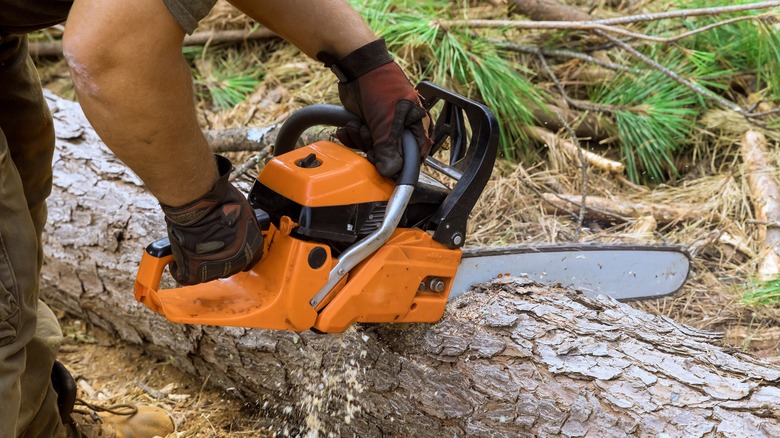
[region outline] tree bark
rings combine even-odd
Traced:
[[[759,280],[764,281],[776,279],[780,271],[780,229],[765,225],[780,222],[780,186],[774,175],[775,168],[770,159],[766,137],[758,131],[750,130],[744,134],[740,147],[740,151],[744,162],[746,179],[749,187],[759,232],[758,239],[761,245],[760,256],[757,269]]]
[[[651,215],[658,223],[666,224],[678,221],[693,221],[699,219],[704,212],[702,209],[689,205],[662,204],[642,202],[635,202],[608,198],[600,196],[587,196],[586,201],[586,216],[593,219],[602,220],[609,220],[619,218],[638,218]],[[567,194],[556,194],[544,193],[543,198],[546,203],[545,209],[552,213],[559,211],[570,212],[577,211],[582,200],[581,195]]]
[[[570,290],[537,286],[520,278],[505,278],[473,289],[451,304],[440,323],[412,325],[360,325],[338,335],[180,325],[172,324],[133,301],[132,283],[143,246],[163,235],[163,221],[155,200],[143,190],[140,181],[112,156],[99,141],[74,103],[50,97],[58,134],[54,184],[46,236],[46,260],[42,276],[42,295],[47,302],[109,331],[125,341],[142,345],[146,351],[241,396],[276,423],[279,433],[368,437],[391,436],[598,436],[780,436],[780,368],[716,345],[718,335],[685,327],[661,316],[652,316],[607,298],[589,298]]]

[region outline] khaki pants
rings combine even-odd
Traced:
[[[46,198],[51,190],[54,137],[51,115],[42,96],[39,78],[28,54],[26,36],[0,33],[0,437],[56,437],[65,435],[56,404],[56,395],[51,384],[51,370],[62,339],[62,334],[57,321],[50,309],[38,300],[38,283],[42,260],[41,235],[46,219]]]

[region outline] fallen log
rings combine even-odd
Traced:
[[[592,18],[588,13],[581,11],[575,7],[558,2],[554,0],[509,0],[510,12],[518,13],[527,16],[532,20],[537,21],[587,21]]]
[[[750,190],[755,218],[757,222],[760,246],[757,272],[759,281],[775,280],[780,272],[780,228],[767,226],[766,224],[780,222],[780,186],[774,175],[775,167],[770,159],[766,137],[758,131],[749,130],[744,135],[740,146],[740,150],[745,168],[745,176]]]
[[[53,191],[45,240],[45,263],[41,283],[42,298],[54,306],[104,329],[127,342],[141,345],[146,351],[213,384],[230,389],[273,421],[279,434],[318,436],[558,436],[780,436],[780,369],[744,354],[717,346],[718,335],[689,328],[663,317],[650,315],[605,297],[589,298],[569,289],[539,286],[519,278],[508,278],[475,288],[451,304],[440,323],[425,325],[360,325],[338,335],[180,325],[172,324],[133,301],[132,283],[143,246],[165,233],[157,202],[143,190],[142,183],[101,144],[76,105],[48,95],[58,134]]]
[[[678,221],[694,221],[701,218],[704,212],[699,208],[689,205],[677,205],[627,201],[608,198],[600,196],[587,196],[586,201],[586,217],[599,220],[608,220],[632,218],[636,219],[645,216],[652,216],[656,222],[666,224]],[[552,213],[561,211],[566,212],[578,211],[582,199],[581,195],[565,194],[554,194],[546,193],[541,196],[545,202],[545,210]]]

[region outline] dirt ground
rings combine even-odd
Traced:
[[[139,347],[117,340],[98,328],[86,325],[83,321],[61,315],[60,319],[65,339],[59,359],[69,370],[78,383],[78,396],[86,401],[103,406],[122,403],[158,406],[168,410],[176,425],[176,431],[169,437],[224,437],[247,436],[255,437],[274,436],[290,436],[289,431],[277,430],[272,419],[264,418],[253,412],[236,395],[209,385],[208,379],[196,378],[179,370],[165,362],[149,356]]]

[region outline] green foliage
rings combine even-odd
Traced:
[[[716,17],[697,17],[686,20],[685,25],[691,28],[703,26],[723,21],[732,17],[749,15],[753,16],[766,15],[762,18],[748,21],[743,21],[717,27],[706,32],[681,41],[680,46],[713,54],[717,63],[735,74],[754,74],[758,80],[757,88],[749,92],[763,92],[765,98],[780,99],[780,39],[780,35],[773,22],[777,20],[777,12],[772,15],[767,15],[765,10],[741,12],[737,15],[723,15]],[[722,6],[752,3],[754,1],[710,0],[690,0],[686,6],[693,8]]]
[[[386,40],[391,51],[398,55],[412,55],[405,58],[420,61],[422,69],[417,72],[421,78],[429,80],[439,85],[454,89],[473,98],[481,100],[495,112],[502,125],[501,142],[501,151],[508,158],[516,158],[519,154],[514,145],[526,143],[523,127],[532,123],[534,117],[530,108],[540,105],[543,100],[542,93],[525,77],[531,73],[515,62],[511,54],[503,53],[484,37],[490,32],[480,31],[481,36],[472,35],[467,28],[447,29],[431,24],[437,20],[460,18],[461,9],[446,0],[410,1],[370,0],[352,2],[368,21],[374,30]]]
[[[507,158],[516,158],[527,153],[515,145],[526,144],[523,127],[534,122],[531,109],[549,99],[547,92],[531,82],[535,74],[524,66],[515,54],[504,52],[494,44],[506,33],[505,29],[444,28],[436,25],[437,20],[467,18],[468,3],[460,4],[445,0],[407,1],[379,0],[358,1],[352,0],[353,4],[367,19],[376,32],[385,38],[392,51],[406,60],[413,71],[422,77],[483,101],[498,115],[502,128],[501,150]],[[623,72],[607,82],[584,88],[593,100],[609,108],[617,130],[622,158],[627,166],[629,178],[636,182],[662,182],[679,175],[674,163],[676,155],[685,150],[696,119],[713,104],[707,99],[658,71],[650,70],[638,76]],[[780,38],[773,24],[752,21],[742,21],[719,27],[668,45],[649,43],[640,45],[641,51],[687,80],[716,93],[727,93],[734,78],[747,72],[757,76],[764,97],[777,99],[780,94]],[[637,30],[648,34],[668,36],[721,21],[729,17],[719,16],[655,21],[639,24]],[[544,47],[570,49],[569,31],[547,32]],[[748,2],[720,0],[690,0],[674,4],[674,8],[697,8]],[[647,68],[627,56],[616,61],[633,68]]]
[[[761,21],[757,26],[759,35],[759,56],[757,62],[757,66],[759,82],[764,82],[770,86],[767,95],[773,99],[780,100],[780,33],[775,26],[775,24]]]
[[[646,74],[642,82],[637,82],[622,75],[608,87],[604,87],[598,101],[606,104],[619,106],[625,108],[613,112],[620,140],[621,154],[625,162],[629,178],[633,181],[648,180],[658,182],[666,180],[669,175],[676,176],[673,157],[687,137],[692,125],[692,117],[697,113],[689,107],[695,102],[693,93],[683,87],[675,86],[658,72]],[[638,86],[639,83],[652,84],[648,87]]]
[[[706,106],[704,98],[654,68],[639,76],[626,72],[618,73],[614,79],[596,88],[591,98],[595,102],[615,108],[613,113],[619,136],[621,155],[625,163],[629,178],[634,182],[647,181],[659,183],[678,175],[674,163],[674,157],[685,145],[696,118]],[[713,88],[724,87],[715,80],[728,74],[728,70],[723,70],[715,63],[713,54],[695,50],[681,50],[668,54],[654,47],[646,54],[681,76],[702,86]]]
[[[188,61],[192,61],[196,58],[203,56],[204,46],[182,46],[182,52],[184,56]]]
[[[775,279],[773,280],[751,284],[745,292],[741,301],[742,305],[755,306],[770,306],[780,303],[780,279]]]
[[[231,108],[241,102],[251,93],[255,90],[262,80],[262,73],[259,69],[251,67],[240,67],[240,61],[236,58],[229,57],[212,62],[196,63],[197,67],[195,74],[195,84],[198,96],[202,98],[208,95],[215,107],[225,109]]]

